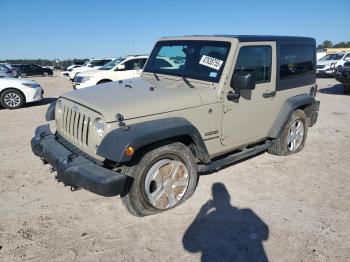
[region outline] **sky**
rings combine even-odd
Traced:
[[[0,27],[0,59],[57,59],[104,57],[117,57],[129,54],[146,54],[151,51],[158,38],[165,36],[233,34],[278,35],[313,36],[318,44],[330,39],[334,44],[341,41],[350,41],[350,27],[347,22],[350,9],[350,0],[325,1],[319,0],[295,0],[291,1],[253,0],[171,0],[129,0],[125,1],[113,0],[0,0],[0,16],[2,23]]]

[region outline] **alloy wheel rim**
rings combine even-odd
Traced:
[[[10,107],[16,107],[20,104],[21,100],[20,96],[18,94],[14,93],[9,93],[5,95],[4,100],[5,104]]]
[[[295,120],[291,125],[288,133],[287,140],[287,146],[289,151],[293,152],[297,151],[300,147],[303,141],[304,135],[304,125],[302,121],[300,120]]]
[[[145,189],[147,197],[149,201],[155,208],[160,209],[167,209],[172,207],[178,203],[183,197],[188,187],[189,181],[189,176],[188,171],[185,165],[181,162],[177,160],[171,159],[162,159],[153,164],[149,170],[146,175],[145,182]]]

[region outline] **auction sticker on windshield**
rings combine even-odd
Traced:
[[[209,56],[203,55],[198,63],[203,65],[214,69],[219,70],[221,66],[223,63],[223,61]]]

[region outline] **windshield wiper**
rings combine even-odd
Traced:
[[[155,72],[153,72],[154,76],[158,82],[159,81],[160,81],[159,77],[158,76]]]
[[[190,88],[194,88],[194,87],[182,73],[181,76],[183,80]]]

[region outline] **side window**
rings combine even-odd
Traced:
[[[146,59],[132,59],[124,63],[125,67],[125,70],[135,70],[142,69],[146,61]]]
[[[133,59],[128,61],[127,60],[124,64],[125,66],[125,70],[133,70],[134,62],[136,60]]]
[[[344,58],[345,61],[350,61],[350,53],[348,53]]]
[[[102,60],[95,60],[90,63],[92,67],[100,66],[104,65],[102,64]]]
[[[258,83],[270,82],[271,78],[272,50],[270,46],[244,46],[240,48],[236,63],[235,65],[234,72],[255,72],[257,84]]]
[[[299,77],[302,77],[308,74],[313,74],[315,69],[315,57],[314,50],[313,46],[301,45],[295,46],[289,45],[285,45],[280,47],[280,78],[281,80]]]
[[[140,58],[140,63],[141,69],[143,69],[145,64],[147,60],[146,58],[142,58],[141,60]]]
[[[110,62],[112,60],[107,59],[109,60],[101,60],[100,62],[100,66],[102,66]]]

